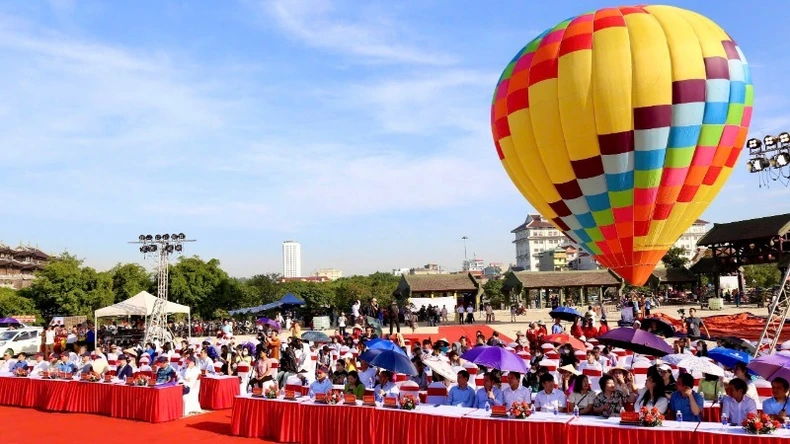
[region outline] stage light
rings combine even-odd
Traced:
[[[774,168],[782,168],[790,164],[790,153],[786,152],[782,152],[770,159],[770,165]]]
[[[747,148],[751,150],[759,149],[762,145],[762,143],[759,139],[755,138],[752,138],[747,141]]]
[[[155,234],[154,240],[156,241],[160,241],[162,238],[162,236],[158,234],[156,236]]]
[[[179,238],[178,234],[174,233],[171,235],[171,239],[176,240],[180,239]]]
[[[145,235],[141,235],[143,234],[139,235],[138,240],[142,242],[145,241]]]
[[[178,252],[182,252],[183,248],[182,245],[179,244],[175,246],[175,251]]]
[[[184,233],[180,233],[179,236],[179,240],[184,240],[186,237]]]
[[[153,239],[152,235],[148,234],[150,235],[146,235],[145,240],[148,241],[152,241]]]
[[[163,236],[162,234],[162,238],[164,241],[168,241],[170,239],[170,235],[168,234],[164,234]]]
[[[789,134],[787,132],[783,132],[778,135],[779,143],[784,145],[790,143],[790,134]]]
[[[768,148],[773,147],[776,143],[776,139],[774,136],[768,135],[764,137],[763,141],[766,148]]]
[[[168,245],[166,246],[166,250],[168,253],[172,253],[174,250],[174,246],[172,245]]]

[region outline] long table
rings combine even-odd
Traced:
[[[620,425],[618,416],[606,419],[590,416],[575,418],[567,414],[534,413],[527,419],[492,418],[486,410],[444,406],[421,405],[418,410],[411,411],[356,405],[336,405],[316,404],[305,397],[295,400],[257,398],[242,394],[234,399],[231,427],[232,435],[258,438],[278,442],[310,444],[344,444],[348,442],[363,442],[367,444],[456,444],[466,442],[522,442],[530,444],[608,444],[612,442],[632,442],[642,444],[756,444],[766,443],[763,439],[790,438],[790,430],[778,430],[769,437],[750,435],[738,427],[723,428],[719,423],[707,423],[666,421],[662,427],[652,428]]]
[[[210,375],[201,376],[200,382],[199,399],[200,407],[206,410],[220,410],[232,408],[234,398],[240,394],[240,379],[238,376]]]
[[[87,413],[155,423],[180,419],[183,415],[183,388],[178,386],[139,387],[113,383],[66,380],[52,380],[30,377],[0,377],[0,405],[23,407],[55,412]]]

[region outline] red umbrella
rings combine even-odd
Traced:
[[[560,334],[556,334],[543,337],[544,342],[552,343],[558,345],[565,344],[569,344],[576,350],[586,350],[586,347],[584,343],[578,339],[566,333],[562,333]]]

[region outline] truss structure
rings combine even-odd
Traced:
[[[150,342],[159,345],[173,342],[173,333],[168,329],[167,314],[167,308],[169,285],[169,259],[171,254],[182,254],[184,242],[192,242],[196,240],[188,240],[184,234],[180,234],[146,235],[139,235],[138,240],[130,243],[140,244],[140,252],[146,257],[150,254],[155,254],[157,258],[157,298],[150,314],[146,320],[146,327],[144,343]]]
[[[766,323],[755,351],[755,357],[761,352],[760,348],[765,343],[770,344],[768,350],[763,352],[770,354],[776,349],[780,336],[782,330],[786,322],[788,314],[790,313],[790,281],[790,266],[786,266],[777,294],[769,307],[769,312]]]

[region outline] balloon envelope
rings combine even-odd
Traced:
[[[744,145],[752,113],[753,89],[747,60],[730,36],[715,23],[697,13],[670,6],[641,6],[603,9],[571,18],[542,33],[527,45],[509,62],[496,87],[491,111],[492,129],[497,152],[512,181],[537,211],[581,247],[633,285],[644,285],[658,261],[680,236],[700,216],[727,179]]]

